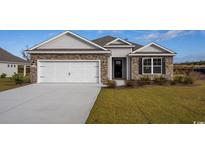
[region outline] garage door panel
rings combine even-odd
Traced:
[[[40,63],[39,68],[39,78],[41,82],[53,82],[56,80],[53,78],[55,75],[55,67],[53,66],[56,66],[52,63],[46,62],[44,63]]]
[[[85,82],[98,83],[99,79],[99,62],[95,61],[41,61],[40,63],[39,61],[39,66],[38,70],[39,74],[39,82]]]
[[[97,82],[98,79],[95,78],[97,78],[98,70],[97,70],[98,68],[96,67],[98,63],[96,62],[71,62],[70,64],[70,68],[69,70],[71,74],[70,79],[71,82]]]
[[[55,65],[55,82],[68,82],[68,80],[69,74],[68,76],[69,68],[69,63],[63,62],[56,62]]]

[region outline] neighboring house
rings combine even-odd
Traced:
[[[18,73],[18,67],[19,65],[23,65],[24,67],[24,76],[26,73],[26,65],[28,65],[28,62],[26,61],[25,60],[13,55],[7,51],[1,48],[0,49],[0,75],[4,73],[8,76],[6,77],[11,77],[14,73]]]
[[[121,79],[126,80],[136,80],[143,76],[149,76],[152,78],[156,76],[163,76],[169,80],[173,78],[173,57],[176,53],[155,43],[151,43],[145,46],[140,45],[120,38],[116,38],[111,36],[107,36],[91,41],[69,31],[67,31],[55,37],[39,44],[27,50],[30,55],[31,61],[31,81],[40,83],[51,82],[82,82],[105,83],[109,80]]]

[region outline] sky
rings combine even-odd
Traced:
[[[177,54],[174,59],[175,62],[181,62],[192,61],[205,60],[205,30],[162,30],[106,30],[72,30],[72,32],[76,33],[90,40],[109,35],[116,37],[119,37],[123,39],[127,39],[130,41],[143,45],[145,45],[151,42],[155,42],[163,46],[176,52]],[[0,47],[5,49],[13,54],[17,56],[22,57],[21,51],[35,45],[41,42],[49,39],[66,30],[24,30],[26,31],[18,30],[0,30]]]

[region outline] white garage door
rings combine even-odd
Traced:
[[[38,64],[38,81],[39,83],[52,82],[81,82],[94,83],[98,83],[99,81],[99,62],[97,61],[39,61]]]

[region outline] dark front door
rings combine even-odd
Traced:
[[[117,78],[122,78],[122,60],[114,60],[114,77]]]

